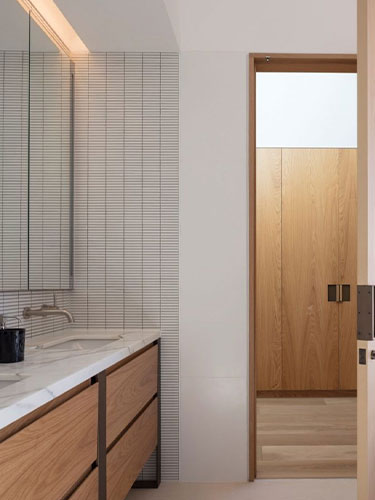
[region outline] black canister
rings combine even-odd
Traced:
[[[5,317],[2,315],[0,315],[0,363],[12,363],[22,361],[24,360],[25,340],[25,328],[10,328],[6,327],[5,321]]]

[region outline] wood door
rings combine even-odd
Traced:
[[[339,337],[338,304],[327,300],[327,285],[338,283],[339,274],[338,193],[339,183],[338,179],[339,151],[334,149],[283,149],[282,154],[282,356],[282,388],[289,390],[330,390],[337,389],[339,384],[339,364],[338,341]]]
[[[257,233],[256,244],[257,263],[256,276],[256,370],[258,390],[345,390],[356,389],[356,329],[357,189],[356,183],[357,161],[355,149],[276,149],[257,149],[256,210]],[[327,301],[327,284],[350,284],[350,301],[339,304]]]
[[[356,389],[357,383],[356,349],[357,341],[357,293],[356,289],[357,281],[357,153],[356,149],[340,149],[339,154],[339,284],[350,284],[350,301],[342,302],[339,306],[339,389]]]
[[[257,228],[256,247],[257,262],[256,273],[256,315],[255,319],[257,335],[256,348],[256,373],[258,390],[280,390],[282,386],[282,356],[281,333],[281,149],[264,149],[258,148],[256,154],[257,169],[256,182],[256,224]]]

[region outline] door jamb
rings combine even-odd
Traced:
[[[256,72],[300,72],[357,73],[357,54],[282,54],[250,53],[249,58],[249,152],[249,481],[254,481],[256,477],[256,360],[255,356],[256,336],[255,312],[256,270]]]

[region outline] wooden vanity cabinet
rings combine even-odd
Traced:
[[[11,424],[0,431],[0,500],[106,500],[124,500],[147,460],[158,444],[159,428],[158,384],[159,362],[159,343],[154,343],[138,352]]]
[[[158,404],[158,381],[159,345],[154,345],[108,374],[106,380],[106,435],[107,452],[106,461],[106,480],[107,500],[124,500],[126,496],[151,454],[158,444],[159,409]]]
[[[97,457],[98,389],[98,384],[94,384],[45,414],[6,439],[0,445],[0,496],[2,500],[32,500],[37,499],[60,500],[65,497],[76,483],[80,481]]]
[[[106,382],[107,433],[106,442],[108,447],[157,393],[158,387],[158,346],[155,345],[138,356],[108,374]]]
[[[107,455],[107,500],[124,500],[144,465],[157,445],[158,435],[158,402],[155,398],[151,403],[110,450]]]
[[[98,466],[93,470],[89,474],[69,498],[69,500],[97,500],[99,497],[99,483]]]

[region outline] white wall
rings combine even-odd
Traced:
[[[357,148],[357,74],[287,73],[258,73],[256,83],[256,99],[257,147],[269,147],[341,148]]]
[[[356,0],[167,0],[179,4],[180,45],[182,51],[212,51],[279,52],[343,53],[356,51]]]
[[[241,481],[247,477],[247,307],[248,302],[247,289],[247,190],[247,68],[242,54],[217,53],[182,53],[181,58],[181,126],[180,217],[181,225],[180,254],[181,408],[180,479],[188,481]]]
[[[248,429],[247,422],[248,394],[247,381],[248,359],[247,353],[248,331],[248,120],[248,52],[280,52],[339,53],[356,51],[356,0],[350,0],[285,0],[180,0],[181,73],[180,92],[181,153],[180,170],[180,340],[181,344],[180,431],[180,479],[190,481],[246,481],[248,477]]]

